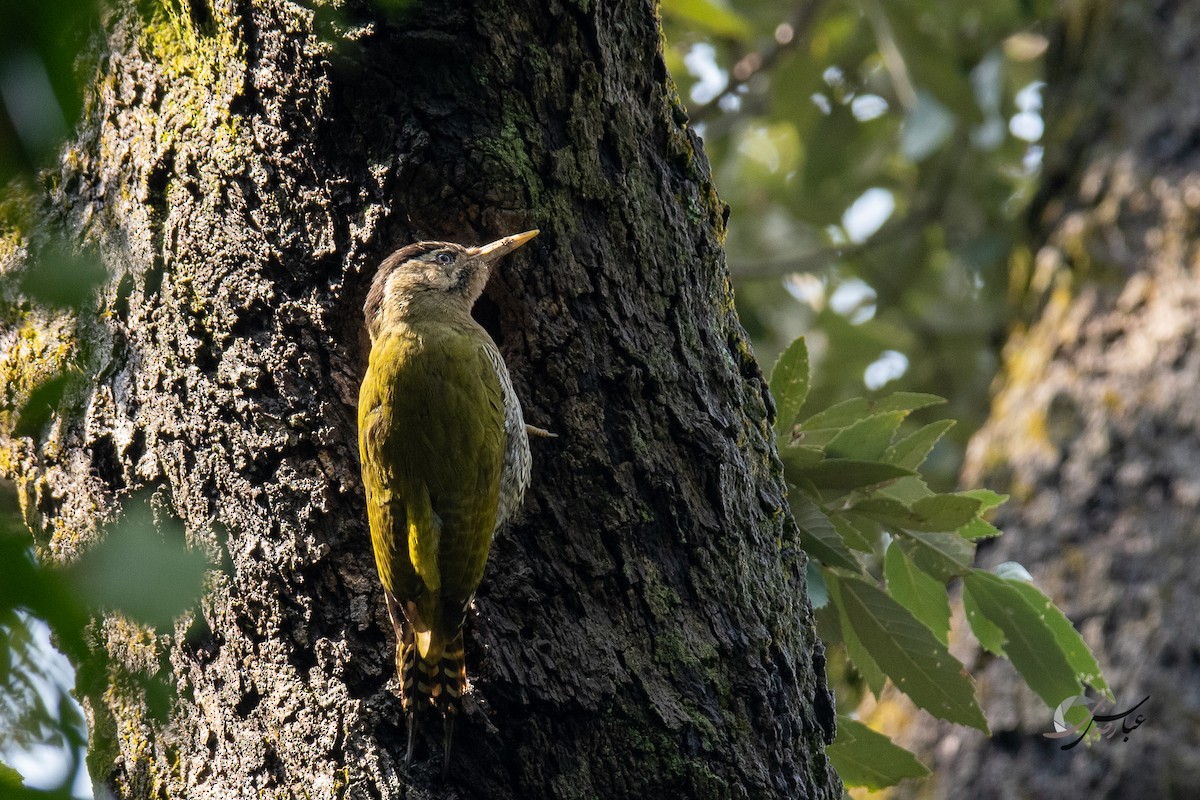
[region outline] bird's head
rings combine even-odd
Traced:
[[[482,293],[487,281],[492,263],[535,237],[540,231],[533,230],[505,237],[481,246],[467,247],[453,243],[434,241],[419,242],[400,248],[382,262],[375,275],[364,306],[366,321],[373,334],[386,317],[401,317],[419,307],[458,309],[468,312]]]

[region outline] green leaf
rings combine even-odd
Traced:
[[[806,565],[806,574],[807,592],[810,602],[814,609],[819,609],[828,605],[830,600],[827,588],[821,575],[819,567],[815,560],[809,559]]]
[[[832,458],[855,459],[865,461],[877,461],[881,459],[905,416],[905,412],[894,411],[871,415],[841,430],[825,447],[826,454]]]
[[[824,460],[825,454],[823,448],[803,445],[785,445],[780,448],[780,455],[786,466],[796,469],[806,469]]]
[[[872,583],[849,576],[837,576],[836,586],[830,584],[831,594],[866,650],[899,689],[910,697],[915,704],[942,719],[970,726],[987,733],[987,724],[974,697],[974,683],[963,667],[933,635],[930,630],[901,605]]]
[[[929,775],[929,770],[910,752],[894,744],[888,737],[873,730],[861,723],[844,716],[837,716],[837,737],[833,744],[826,748],[826,755],[845,784],[853,786],[861,786],[876,790],[891,786],[906,778],[921,778]]]
[[[830,601],[824,606],[814,607],[814,616],[816,631],[818,636],[827,648],[844,644],[840,628],[841,624],[841,614]],[[817,562],[809,561],[811,566]],[[822,586],[825,581],[822,577]]]
[[[884,571],[888,591],[895,600],[912,612],[917,619],[926,625],[942,644],[947,644],[950,618],[950,608],[945,585],[917,567],[903,552],[900,547],[888,547],[884,561]]]
[[[5,763],[0,762],[0,787],[6,787],[15,788],[24,786],[24,781],[20,773],[14,768]]]
[[[789,501],[799,531],[801,546],[810,556],[826,565],[835,566],[857,572],[862,572],[862,565],[846,546],[828,518],[812,499],[802,492],[789,492]]]
[[[96,288],[106,280],[107,274],[96,255],[90,254],[80,254],[63,245],[49,246],[32,260],[30,268],[21,275],[20,290],[37,300],[52,305],[64,307],[77,307],[82,305]]]
[[[684,24],[717,36],[739,39],[747,39],[754,33],[748,22],[725,4],[711,0],[663,0],[662,13]]]
[[[793,341],[777,360],[771,373],[770,390],[776,405],[775,431],[777,436],[783,437],[789,436],[807,396],[810,379],[808,354],[805,339],[801,337]]]
[[[957,533],[961,538],[972,541],[999,536],[1002,532],[990,523],[978,517],[958,529]]]
[[[836,612],[841,640],[846,649],[847,656],[871,692],[878,698],[885,687],[887,677],[857,635],[841,602],[838,587],[840,576],[827,569],[822,569],[822,574],[829,592],[832,607]]]
[[[978,513],[981,505],[979,500],[959,494],[937,494],[917,500],[912,506],[912,510],[923,523],[921,530],[934,531],[954,531],[972,520]]]
[[[1000,505],[1009,499],[1009,495],[999,493],[986,489],[976,489],[958,492],[957,495],[973,498],[980,501],[979,513],[982,514]]]
[[[830,515],[830,521],[847,546],[863,552],[874,552],[879,541],[881,531],[877,524],[867,518],[857,515],[852,519],[848,513]]]
[[[958,529],[958,534],[965,539],[975,541],[1000,535],[1000,531],[993,525],[981,516],[990,510],[1007,501],[1008,495],[1001,494],[985,489],[977,489],[957,493],[961,496],[972,498],[981,501],[978,516]]]
[[[934,405],[945,403],[944,399],[934,395],[908,392],[897,392],[886,397],[875,400],[863,398],[855,398],[838,403],[804,421],[802,429],[808,431],[844,428],[868,416],[879,413],[894,411],[906,412]]]
[[[809,431],[794,428],[790,442],[791,446],[802,444],[810,448],[819,449],[823,454],[825,446],[842,430],[837,428]]]
[[[908,530],[931,531],[954,531],[972,520],[978,512],[981,502],[973,498],[954,494],[940,494],[921,498],[909,506],[898,500],[886,497],[871,497],[854,505],[853,510],[873,517],[887,525]]]
[[[925,426],[908,436],[901,439],[891,446],[884,455],[883,459],[889,463],[915,470],[922,464],[937,443],[955,424],[955,420],[942,420]]]
[[[146,504],[134,504],[127,508],[125,518],[109,528],[102,541],[88,551],[66,571],[70,584],[77,588],[79,597],[92,606],[120,610],[136,620],[158,628],[168,628],[176,616],[196,602],[200,595],[208,563],[204,553],[187,549],[181,525],[170,525],[159,531]]]
[[[838,614],[841,625],[841,637],[849,659],[858,673],[875,697],[880,697],[885,687],[887,677],[855,632],[846,614],[839,608]]]
[[[877,495],[895,499],[908,506],[925,497],[935,494],[918,474],[899,479],[879,489]]]
[[[1033,584],[1023,581],[1011,579],[1006,579],[1034,610],[1050,631],[1075,673],[1077,679],[1107,696],[1111,701],[1114,697],[1097,661],[1080,634],[1061,610]]]
[[[805,480],[811,481],[818,489],[829,491],[848,491],[852,489],[873,485],[911,475],[911,471],[889,464],[878,462],[843,459],[827,459],[809,467],[792,470],[785,469],[787,477],[794,482]]]
[[[963,579],[964,597],[969,595],[974,609],[1003,633],[1005,639],[1004,652],[1029,686],[1051,707],[1055,707],[1065,698],[1082,693],[1084,682],[1107,694],[1111,693],[1093,656],[1069,621],[1048,599],[1029,583],[1001,578],[982,570],[972,570]]]
[[[27,400],[21,408],[14,430],[14,435],[39,438],[43,428],[59,407],[70,377],[70,373],[61,373],[44,382],[31,392]]]
[[[1006,657],[1004,649],[1005,641],[1004,632],[987,618],[976,602],[974,597],[969,591],[964,591],[962,595],[963,606],[966,617],[971,629],[983,648],[999,657]]]
[[[910,507],[897,499],[880,496],[873,496],[857,503],[851,508],[854,512],[875,520],[891,528],[904,528],[917,520]]]
[[[899,530],[893,543],[899,546],[912,561],[922,570],[944,582],[954,577],[963,575],[972,568],[975,552],[974,545],[955,533]]]

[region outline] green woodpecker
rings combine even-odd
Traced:
[[[530,479],[530,451],[522,410],[497,345],[469,313],[484,289],[493,262],[538,235],[536,229],[473,248],[445,242],[423,242],[403,247],[384,260],[375,275],[364,308],[371,344],[368,369],[360,389],[358,412],[360,457],[374,554],[397,642],[396,665],[408,727],[407,764],[412,760],[418,711],[440,710],[444,718],[443,777],[448,769],[454,723],[466,685],[463,632],[466,611],[481,581],[493,535],[518,507]]]

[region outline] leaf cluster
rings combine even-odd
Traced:
[[[810,556],[810,585],[820,632],[827,645],[842,647],[870,691],[878,696],[889,681],[921,708],[941,719],[988,731],[970,674],[948,650],[951,610],[947,586],[960,582],[967,622],[984,648],[1010,661],[1025,681],[1051,708],[1088,687],[1111,695],[1094,657],[1068,619],[1029,581],[1009,576],[1014,570],[990,572],[973,566],[977,542],[1000,534],[985,515],[1008,498],[990,491],[936,492],[929,488],[919,469],[953,422],[937,421],[909,430],[903,426],[911,412],[943,402],[933,395],[899,392],[877,399],[851,399],[810,415],[803,414],[808,392],[808,353],[804,339],[796,339],[778,359],[770,384],[777,403],[776,431],[801,544]],[[839,737],[828,754],[846,783],[879,788],[922,774],[919,762],[886,739],[847,719],[839,719]]]
[[[51,163],[80,112],[83,101],[81,73],[87,71],[80,54],[86,52],[87,37],[99,26],[99,5],[91,0],[41,0],[35,3],[5,0],[0,3],[0,187],[17,178],[27,178]]]

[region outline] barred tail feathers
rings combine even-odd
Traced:
[[[446,647],[443,652],[440,667],[440,702],[444,715],[443,761],[441,774],[444,781],[448,774],[455,724],[462,707],[462,697],[466,689],[466,679],[463,632],[460,627],[455,637]]]
[[[457,715],[461,709],[462,697],[466,690],[467,685],[465,663],[463,631],[460,627],[455,637],[446,647],[442,655],[441,664],[442,706],[447,715]]]
[[[428,658],[421,655],[418,646],[412,647],[409,661],[408,674],[402,677],[402,685],[406,690],[404,708],[410,710],[414,702],[424,701],[448,715],[457,714],[461,708],[461,700],[466,688],[466,677],[463,636],[460,629],[454,639],[442,648],[440,657],[435,653],[428,653]]]
[[[427,653],[436,660],[428,660],[420,655],[420,644],[414,635],[412,625],[404,625],[404,635],[397,648],[397,668],[401,689],[402,707],[408,719],[408,746],[405,763],[411,763],[415,745],[416,717],[434,708],[440,710],[444,717],[444,746],[442,770],[443,777],[447,774],[455,724],[467,686],[465,664],[463,633],[461,628],[452,640],[442,649],[440,658],[433,653]]]
[[[463,630],[459,627],[451,640],[447,640],[432,630],[415,630],[416,626],[409,623],[405,628],[404,640],[406,649],[402,656],[398,651],[398,667],[403,693],[403,706],[406,711],[412,710],[415,705],[432,705],[446,714],[456,714],[461,706],[461,699],[466,687]]]
[[[414,753],[416,738],[416,720],[415,707],[416,695],[417,653],[411,623],[402,625],[402,630],[397,630],[398,638],[396,652],[396,668],[401,690],[401,705],[407,719],[407,746],[405,760],[405,766],[411,765]]]
[[[407,713],[412,713],[416,698],[417,650],[411,624],[404,624],[397,643],[396,656],[396,670],[401,689],[402,708]]]

